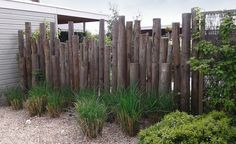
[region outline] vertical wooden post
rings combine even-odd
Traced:
[[[66,86],[65,75],[66,77],[65,72],[65,44],[61,43],[60,44],[60,79],[61,87],[65,87]]]
[[[32,68],[31,53],[31,24],[30,22],[26,22],[25,25],[25,31],[26,47],[25,55],[26,59],[26,63],[27,75],[28,88],[31,88],[32,82]]]
[[[51,73],[50,69],[51,71],[51,60],[50,56],[51,58],[50,53],[50,49],[48,48],[50,48],[49,44],[49,40],[45,39],[44,41],[44,45],[43,49],[44,47],[45,62],[45,74],[46,82],[49,82],[47,83],[52,82],[49,80],[53,79],[51,77],[50,71]]]
[[[38,62],[39,58],[38,60],[37,47],[36,41],[35,39],[31,39],[31,47],[32,55],[31,53],[32,67],[32,86],[36,86],[37,84],[37,77],[39,70],[39,60]]]
[[[93,76],[94,70],[94,62],[93,64],[94,60],[93,62],[94,55],[93,50],[93,42],[91,38],[89,41],[89,42],[88,57],[89,55],[88,64],[88,76],[89,74],[88,79],[88,87],[91,88],[92,88],[94,77],[93,78],[94,74]]]
[[[84,87],[87,88],[88,84],[88,50],[89,44],[87,39],[84,39],[83,48],[83,60],[82,64],[84,69],[84,75],[83,73],[84,79]]]
[[[173,52],[173,57],[174,73],[174,93],[176,94],[175,99],[177,107],[178,108],[180,108],[180,93],[181,79],[180,62],[180,23],[172,23],[172,36]]]
[[[58,71],[57,67],[58,68],[57,58],[54,54],[51,58],[52,60],[52,66],[53,72],[52,70],[53,76],[53,85],[55,88],[59,88],[59,78],[58,80],[59,76],[57,75],[59,75]]]
[[[133,22],[131,21],[127,22],[126,23],[126,39],[127,55],[127,85],[129,85],[130,79],[129,80],[130,74],[130,69],[131,57],[132,41],[132,32]]]
[[[126,43],[125,38],[125,16],[119,16],[119,24],[118,41],[118,48],[117,46],[118,54],[118,88],[125,88],[126,86],[127,70],[127,62],[126,64],[127,60],[127,51],[125,41]]]
[[[50,46],[49,48],[50,52],[50,55],[49,53],[50,57],[50,68],[49,66],[50,70],[50,74],[49,78],[51,79],[48,81],[53,83],[53,76],[52,61],[51,56],[55,54],[55,43],[54,42],[56,41],[54,41],[56,37],[56,27],[54,22],[50,22],[50,44],[49,42]]]
[[[100,20],[99,31],[99,88],[102,89],[104,88],[104,48],[105,44],[104,41],[105,43],[104,38],[105,34],[104,23],[104,19],[102,19]]]
[[[78,58],[78,37],[74,35],[72,37],[72,47],[73,63],[73,76],[74,80],[73,81],[73,86],[75,87],[73,87],[75,91],[78,90],[79,86],[79,66],[78,61],[79,63]]]
[[[59,54],[60,44],[60,40],[57,38],[55,38],[54,41],[54,54],[56,58],[56,69],[53,69],[54,72],[56,70],[57,74],[56,77],[57,75],[56,81],[57,79],[57,83],[55,84],[54,85],[59,88],[60,86],[60,72],[59,59],[60,55]]]
[[[22,89],[22,90],[26,90],[27,86],[27,75],[26,66],[24,54],[24,37],[23,32],[24,31],[20,30],[18,32],[18,39],[19,55],[19,64],[20,80],[20,85]]]
[[[154,19],[153,20],[153,25],[152,34],[153,40],[152,59],[153,64],[152,65],[152,87],[153,91],[158,91],[159,77],[159,62],[160,48],[161,32],[161,20],[160,18],[156,18]]]
[[[190,68],[188,63],[187,63],[190,57],[190,49],[191,29],[191,13],[186,13],[182,14],[182,36],[183,34],[182,41],[182,49],[181,66],[181,110],[184,111],[189,112],[190,108]]]
[[[110,89],[110,47],[108,46],[105,47],[104,55],[105,55],[104,60],[105,64],[104,67],[104,85],[105,91],[106,89],[109,93]]]
[[[139,82],[139,63],[130,63],[130,83],[131,87],[132,85],[137,86]]]
[[[168,38],[166,37],[162,37],[164,38],[161,38],[160,48],[159,63],[161,66],[161,63],[166,63],[167,59],[168,45]]]
[[[140,77],[140,88],[145,91],[146,85],[146,55],[147,45],[148,35],[146,34],[140,34],[140,39],[139,54],[139,59],[140,73],[139,71]]]
[[[74,82],[74,78],[73,75],[74,77],[73,71],[74,73],[73,66],[73,57],[72,42],[72,38],[74,34],[74,23],[71,21],[69,21],[68,24],[68,41],[69,57],[69,65],[70,69],[69,67],[70,85],[73,90],[74,88],[74,84],[73,86]]]
[[[133,54],[133,58],[132,56],[133,61],[131,62],[139,63],[139,46],[140,36],[139,38],[141,31],[141,22],[139,20],[135,20],[134,25],[134,51],[132,52]]]
[[[152,39],[150,38],[148,38],[147,47],[147,57],[146,55],[147,61],[146,59],[147,63],[147,83],[146,87],[147,85],[147,91],[150,92],[152,88]]]
[[[39,62],[40,68],[44,76],[45,76],[45,62],[44,47],[44,42],[46,39],[46,28],[45,23],[40,23],[40,33],[39,44],[40,44],[38,53],[40,57],[39,60]]]
[[[70,72],[69,57],[69,48],[68,44],[69,46],[68,40],[65,44],[65,82],[66,86],[69,86],[70,84]]]
[[[98,89],[99,81],[99,48],[98,44],[96,40],[94,40],[94,89],[98,90],[96,89]]]
[[[170,71],[171,67],[169,66],[172,66],[168,63],[162,63],[160,69],[160,74],[159,89],[159,94],[166,94],[170,92],[171,85],[169,84],[171,84],[170,79]]]
[[[117,87],[117,64],[118,66],[117,57],[117,51],[118,35],[118,21],[115,21],[112,28],[112,91],[115,91]]]

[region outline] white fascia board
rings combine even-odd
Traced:
[[[94,13],[82,11],[66,8],[54,6],[42,4],[43,3],[21,1],[17,0],[0,0],[0,8],[14,9],[18,10],[22,10],[36,12],[46,13],[58,15],[62,15],[69,16],[86,18],[95,19],[100,20],[98,19],[103,19],[107,20],[109,15],[101,14]]]

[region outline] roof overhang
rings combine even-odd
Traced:
[[[48,5],[40,3],[28,1],[12,0],[1,0],[1,3],[0,8],[3,8],[21,10],[37,12],[45,13],[54,14],[58,16],[58,23],[62,23],[61,24],[69,21],[80,22],[88,22],[97,21],[101,19],[105,19],[106,20],[108,19],[108,15],[95,13],[82,11],[77,10],[73,9],[55,6],[52,5]]]

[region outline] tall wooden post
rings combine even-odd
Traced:
[[[73,75],[74,73],[73,78],[74,78],[73,82],[75,92],[77,89],[78,91],[79,85],[79,66],[78,61],[79,63],[78,58],[78,36],[73,35],[72,38],[72,45],[73,61]]]
[[[190,48],[191,30],[191,13],[186,13],[182,14],[182,48],[181,65],[181,103],[181,110],[184,111],[189,112],[190,108],[190,68],[188,63],[187,63],[190,57]]]
[[[147,55],[146,57],[147,61],[146,59],[147,71],[146,69],[147,73],[147,83],[146,81],[147,85],[146,83],[147,88],[146,88],[148,92],[150,92],[152,88],[152,39],[150,38],[148,38],[147,47]]]
[[[32,55],[31,53],[32,67],[32,86],[36,86],[38,81],[37,82],[37,77],[39,70],[39,63],[38,59],[39,61],[38,57],[39,59],[37,52],[37,46],[36,41],[35,39],[31,39],[31,47]]]
[[[161,37],[160,50],[159,63],[161,66],[161,63],[166,63],[167,59],[168,45],[168,38],[167,37],[163,37],[162,39]]]
[[[99,29],[99,88],[102,89],[104,88],[104,55],[105,39],[104,41],[105,34],[104,23],[104,19],[102,19],[100,20]]]
[[[73,66],[73,57],[72,42],[72,38],[74,34],[74,23],[71,21],[69,21],[68,24],[68,48],[69,52],[68,50],[69,54],[69,71],[70,85],[73,90],[74,88],[74,76],[73,71],[74,73]]]
[[[160,74],[159,89],[159,94],[168,94],[170,92],[171,84],[170,79],[171,81],[170,76],[171,65],[168,63],[162,63],[160,69]]]
[[[66,86],[65,75],[66,77],[65,72],[65,44],[61,43],[60,44],[60,81],[61,87],[65,87]]]
[[[44,47],[44,42],[46,39],[46,27],[45,23],[40,23],[40,34],[39,43],[40,45],[38,51],[39,49],[38,53],[40,57],[39,60],[39,62],[40,68],[44,76],[45,74],[45,62]]]
[[[131,21],[127,22],[126,23],[126,39],[127,55],[127,84],[128,86],[130,81],[130,77],[129,73],[130,75],[130,70],[131,56],[132,52],[131,54],[132,44],[132,33],[133,27],[132,29],[133,25],[133,22]]]
[[[117,57],[117,51],[118,35],[118,27],[119,29],[118,21],[115,21],[112,28],[112,91],[115,91],[117,87],[117,64],[118,66]]]
[[[110,89],[110,47],[108,46],[105,47],[104,55],[105,55],[104,60],[105,64],[104,67],[104,85],[105,91],[106,89],[109,93]]]
[[[65,85],[68,86],[70,85],[70,70],[69,67],[70,69],[69,60],[69,45],[68,40],[65,44]]]
[[[135,20],[134,27],[134,48],[132,60],[134,60],[131,62],[139,63],[139,46],[140,36],[139,38],[141,31],[141,22],[139,20]]]
[[[26,47],[25,53],[26,61],[27,76],[27,80],[28,84],[27,83],[28,88],[31,88],[32,82],[32,68],[31,53],[31,24],[30,22],[26,22],[25,25],[25,31]]]
[[[139,54],[139,59],[140,73],[139,71],[140,77],[140,88],[145,91],[146,85],[146,54],[147,48],[148,34],[140,34],[140,39]]]
[[[137,86],[139,82],[139,63],[130,63],[130,85],[132,86],[134,86],[132,85]]]
[[[84,69],[84,87],[87,88],[88,84],[88,54],[89,44],[87,39],[84,39],[83,46],[83,60],[82,64]]]
[[[118,54],[118,88],[124,88],[126,87],[127,69],[127,53],[125,37],[125,16],[119,16],[119,24],[118,41],[118,48],[117,46]]]
[[[98,44],[96,40],[94,40],[94,89],[96,89],[97,91],[99,84],[99,48]]]
[[[159,75],[159,62],[160,48],[161,32],[161,20],[160,18],[157,18],[153,19],[153,26],[152,33],[153,41],[152,58],[152,63],[153,61],[152,68],[152,87],[153,91],[158,91]]]

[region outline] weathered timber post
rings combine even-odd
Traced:
[[[25,25],[25,37],[26,41],[25,44],[26,42],[25,53],[26,63],[27,75],[27,79],[28,85],[27,83],[28,88],[31,88],[32,82],[32,68],[31,53],[31,24],[30,22],[26,22]]]
[[[66,80],[65,75],[66,77],[65,73],[66,75],[65,70],[65,44],[64,43],[60,43],[60,81],[61,87],[65,87],[66,85],[66,84],[65,78]]]
[[[115,91],[117,87],[117,64],[118,66],[117,57],[117,51],[118,35],[118,27],[119,29],[118,21],[115,21],[112,28],[112,91]]]
[[[19,58],[19,64],[20,80],[20,85],[22,89],[22,90],[26,90],[27,86],[27,75],[26,66],[24,54],[24,35],[22,30],[19,30],[18,33],[18,40],[19,56],[18,54]]]
[[[125,32],[125,16],[119,16],[119,25],[118,40],[118,44],[117,48],[118,54],[118,88],[125,88],[127,83],[126,84],[127,72],[127,54]]]
[[[101,19],[99,25],[99,87],[101,91],[104,87],[104,52],[105,42],[104,38],[105,34],[104,23],[104,19]]]
[[[153,40],[152,57],[152,63],[153,61],[152,66],[152,90],[154,91],[158,91],[159,75],[159,62],[160,48],[161,32],[161,19],[159,18],[155,18],[154,20],[153,18],[153,23],[152,36]]]
[[[45,78],[45,62],[44,47],[44,42],[46,39],[46,28],[45,23],[40,23],[40,31],[39,46],[38,53],[40,57],[39,56],[39,61],[40,69],[42,72]]]
[[[177,108],[180,108],[180,93],[181,79],[180,62],[180,23],[172,23],[172,36],[173,52],[173,57],[174,73],[174,93],[176,94],[175,99],[176,104]]]
[[[110,92],[110,47],[108,46],[105,47],[104,56],[105,54],[104,59],[105,64],[104,67],[104,87],[106,91]]]
[[[132,85],[137,86],[139,82],[139,63],[130,63],[130,83],[131,87]]]
[[[57,67],[58,68],[57,58],[54,54],[51,58],[52,62],[53,76],[53,84],[54,88],[59,88],[59,84],[58,86],[59,82],[58,84],[59,80],[58,77],[59,79],[58,73],[59,75],[58,71]]]
[[[140,89],[144,90],[145,92],[146,84],[146,56],[147,46],[148,38],[148,34],[140,34],[140,38],[139,53],[139,61],[140,73],[139,71],[140,77]]]
[[[159,89],[159,94],[168,94],[170,92],[171,84],[170,79],[171,81],[170,76],[171,65],[168,63],[162,63],[160,69],[160,74]]]
[[[162,63],[166,63],[167,59],[168,45],[168,38],[166,37],[162,37],[161,39],[160,48],[159,63],[160,66]]]
[[[96,40],[94,40],[94,89],[98,90],[96,89],[100,88],[98,87],[99,85],[99,48],[98,44]]]
[[[189,112],[190,108],[190,68],[188,63],[187,63],[190,57],[190,48],[191,30],[191,13],[186,13],[182,14],[182,48],[181,65],[181,103],[181,110],[184,111]]]
[[[137,20],[135,20],[134,25],[134,49],[133,53],[132,62],[139,63],[139,46],[140,36],[139,38],[141,31],[141,21]]]
[[[56,58],[56,69],[52,69],[55,70],[56,70],[57,74],[56,77],[57,75],[56,81],[57,79],[57,83],[54,83],[54,86],[59,88],[60,86],[60,72],[59,59],[60,55],[59,54],[60,44],[60,40],[57,38],[54,39],[54,45],[55,43],[54,48],[54,50],[55,54],[54,54]]]
[[[82,64],[84,69],[84,87],[87,88],[88,84],[88,50],[89,44],[87,39],[84,39],[83,50],[83,60]]]
[[[51,60],[53,54],[54,55],[55,53],[55,41],[54,41],[56,37],[56,27],[54,22],[50,22],[50,41],[49,46],[50,44],[49,50],[50,54],[49,52],[50,58],[50,68],[49,66],[50,70],[50,73],[49,80],[50,78],[49,83],[50,81],[53,85],[53,75],[52,62],[52,58]]]
[[[65,85],[68,86],[70,85],[70,72],[69,67],[70,69],[69,64],[69,45],[68,40],[65,44]]]
[[[74,34],[74,23],[71,21],[69,21],[68,24],[68,48],[69,52],[68,50],[69,54],[69,73],[70,85],[73,90],[74,88],[74,76],[73,71],[74,73],[73,66],[73,57],[72,42],[72,38]]]
[[[72,53],[73,57],[73,78],[74,78],[73,82],[74,90],[77,91],[79,87],[79,66],[78,61],[79,63],[78,56],[78,46],[79,48],[78,43],[78,36],[74,35],[72,37],[72,51],[73,55]]]
[[[146,88],[147,92],[150,92],[152,88],[152,39],[148,37],[147,46],[147,55],[146,57],[147,61],[146,59],[147,71],[146,69],[147,75]]]
[[[131,57],[132,41],[132,33],[133,27],[132,29],[133,25],[133,22],[131,21],[127,22],[126,23],[126,39],[127,55],[127,82],[126,80],[127,84],[128,85],[129,85],[130,79],[129,80],[130,74],[129,76],[130,72],[130,69]]]
[[[50,71],[51,73],[50,69],[51,71],[51,60],[50,56],[51,58],[50,54],[50,50],[49,47],[50,49],[49,40],[45,39],[44,42],[44,48],[43,46],[44,50],[45,62],[45,74],[46,82],[49,82],[47,83],[52,82],[49,80],[53,79],[51,77]]]
[[[38,57],[39,59],[37,52],[37,47],[36,40],[32,38],[31,41],[31,47],[32,55],[31,53],[32,67],[32,86],[36,86],[38,82],[37,79],[37,77],[39,73],[39,63],[38,59],[39,61]]]

